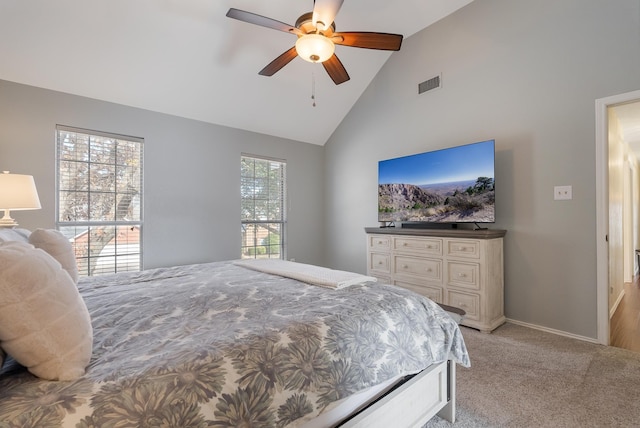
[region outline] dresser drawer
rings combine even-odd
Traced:
[[[394,274],[403,275],[411,275],[416,276],[422,279],[431,281],[442,282],[442,260],[422,258],[417,258],[405,256],[394,256]]]
[[[393,241],[393,249],[399,252],[418,253],[422,255],[442,255],[442,239],[426,238],[395,237]]]
[[[446,304],[462,309],[466,312],[465,319],[474,320],[480,320],[480,296],[476,294],[471,294],[449,290],[447,293],[447,300]]]
[[[369,249],[373,250],[384,251],[390,251],[392,238],[388,236],[380,235],[369,235]]]
[[[448,240],[446,247],[446,255],[455,257],[470,258],[478,259],[480,256],[480,242],[473,240],[459,240]]]
[[[389,254],[381,253],[369,252],[369,269],[373,272],[378,272],[388,274],[390,274],[390,258]]]
[[[442,288],[420,284],[416,284],[404,281],[398,281],[394,281],[394,285],[407,289],[424,296],[432,300],[437,303],[442,303]]]
[[[447,264],[447,284],[449,285],[476,290],[480,290],[480,280],[479,276],[480,268],[479,264],[449,261]]]

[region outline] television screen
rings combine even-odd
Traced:
[[[378,221],[383,222],[468,223],[495,223],[495,148],[494,140],[481,142],[387,160],[379,161],[378,188]]]

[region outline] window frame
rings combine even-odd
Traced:
[[[86,270],[80,269],[80,276],[90,276],[128,271],[144,270],[143,261],[144,198],[144,138],[87,129],[62,125],[56,125],[55,135],[55,226],[58,231],[64,228],[86,228],[89,234],[92,228],[110,226],[115,228],[114,237],[100,249],[104,250],[109,242],[115,240],[114,245],[113,263],[107,271],[95,271],[97,265],[93,265],[91,260],[97,261],[100,257],[112,257],[109,255],[103,255],[93,256],[89,253],[81,256],[75,245],[75,241],[70,239],[76,255],[76,263],[86,259]],[[61,186],[61,163],[69,160],[62,159],[61,136],[64,132],[87,135],[89,139],[88,153],[92,152],[90,142],[93,137],[120,140],[136,144],[137,158],[139,162],[138,173],[139,187],[137,195],[138,202],[137,210],[139,214],[139,220],[118,220],[114,210],[114,220],[63,220],[61,214],[61,197],[63,190]],[[126,245],[119,242],[118,237],[122,227],[132,230],[138,228],[138,246],[137,253],[118,253],[118,245]],[[125,268],[119,268],[121,257],[129,258],[137,256],[137,261],[132,265],[138,269],[132,269],[128,262],[124,262]],[[92,162],[90,158],[76,162],[85,163],[88,170],[100,162]],[[113,180],[114,186],[112,192],[115,197],[114,201],[117,205],[117,179]],[[89,188],[87,189],[88,205],[91,205],[91,190],[89,181]],[[117,159],[112,166],[117,167]],[[101,193],[102,189],[92,192]],[[86,248],[90,248],[90,241]],[[128,236],[124,240],[128,240]]]
[[[287,196],[287,161],[282,159],[245,153],[241,153],[240,164],[240,185],[241,213],[240,217],[241,223],[241,238],[240,242],[241,246],[240,256],[242,259],[259,258],[277,258],[272,256],[278,253],[272,253],[268,250],[274,245],[269,243],[266,250],[266,254],[259,254],[259,247],[265,247],[256,243],[256,238],[254,233],[254,241],[253,245],[247,245],[246,227],[251,226],[261,227],[259,225],[278,224],[280,228],[280,237],[278,245],[279,249],[279,254],[278,258],[283,259],[287,258]],[[242,165],[245,159],[250,159],[253,161],[261,161],[279,164],[281,174],[279,190],[280,197],[278,201],[280,215],[281,219],[266,218],[268,219],[244,219],[242,214],[244,198],[242,189],[243,180],[248,177],[243,176]],[[253,248],[253,255],[245,254],[245,249]],[[256,179],[256,175],[254,173],[251,178]]]

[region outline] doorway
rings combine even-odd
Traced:
[[[632,133],[636,130],[622,130],[615,109],[625,108],[624,115],[630,112],[638,119],[637,131],[640,139],[640,90],[596,100],[596,206],[597,294],[597,336],[598,342],[606,345],[610,345],[610,317],[619,304],[624,293],[624,279],[629,276],[631,266],[635,266],[633,247],[638,248],[637,227],[637,205],[631,211],[627,205],[626,216],[623,201],[629,198],[629,185],[636,183],[632,187],[637,190],[638,178],[634,160],[626,157],[630,154],[621,150],[617,144],[609,144],[610,134],[631,135],[631,140],[637,137]],[[622,229],[626,219],[626,232]],[[630,224],[634,226],[633,231],[629,231]],[[625,128],[631,122],[627,121],[624,124]],[[628,188],[625,193],[625,180]],[[627,237],[625,246],[625,232]]]

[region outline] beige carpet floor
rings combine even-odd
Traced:
[[[457,419],[454,425],[437,417],[427,423],[424,428],[511,427],[640,427],[640,354],[586,342],[507,323],[490,334],[484,334],[472,329],[462,327],[472,364],[471,368],[457,367]]]

